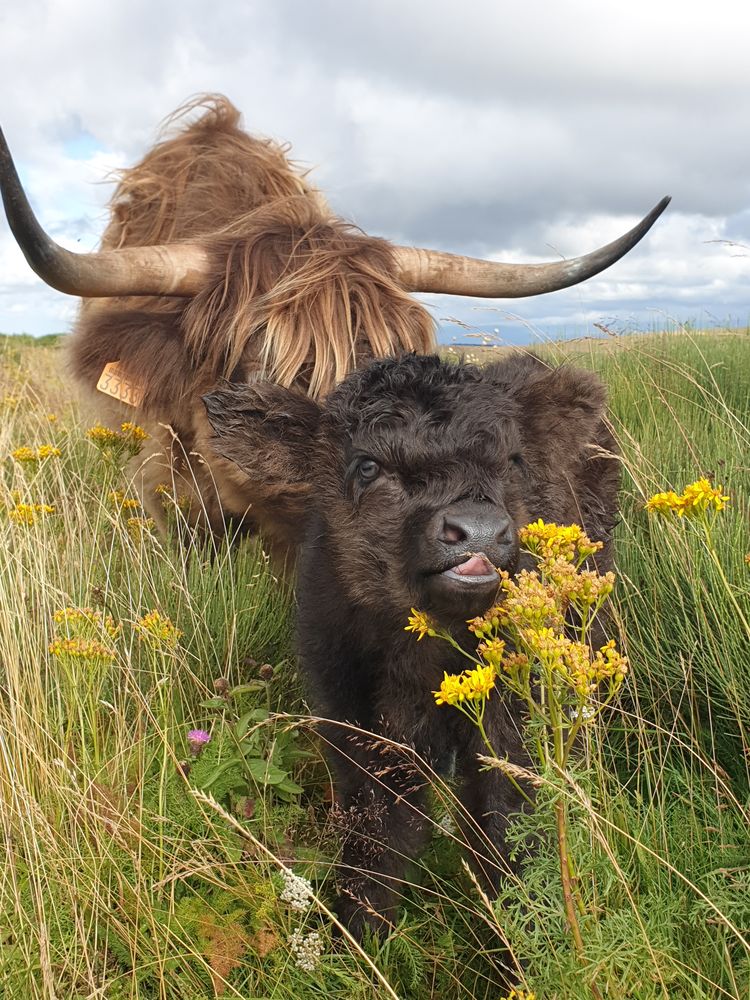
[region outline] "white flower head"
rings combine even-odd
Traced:
[[[458,831],[455,822],[450,814],[446,813],[441,818],[435,825],[435,833],[439,836],[454,837]]]
[[[314,971],[324,950],[324,943],[318,931],[309,932],[306,936],[299,927],[292,932],[288,939],[289,945],[297,966],[305,971],[310,972]]]
[[[308,879],[297,875],[290,870],[285,868],[282,872],[284,887],[280,897],[281,901],[288,904],[293,910],[304,911],[310,906],[313,894],[312,885]]]
[[[583,722],[590,721],[596,714],[596,708],[585,704],[580,711],[580,717]],[[577,721],[579,717],[579,713],[578,709],[571,709],[569,713],[570,720],[574,722]]]

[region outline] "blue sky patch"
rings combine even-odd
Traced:
[[[102,151],[105,147],[94,136],[84,131],[74,136],[65,139],[63,143],[63,148],[66,156],[71,159],[80,160],[85,160],[89,159],[97,152]]]

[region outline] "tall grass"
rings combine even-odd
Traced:
[[[576,876],[590,913],[584,925],[585,960],[608,997],[747,998],[750,986],[750,637],[742,621],[750,621],[750,530],[750,341],[746,335],[652,337],[577,352],[574,360],[601,370],[610,387],[613,423],[623,447],[625,475],[619,536],[616,618],[633,670],[616,707],[595,728],[570,774],[545,776],[536,812],[515,825],[519,844],[533,831],[540,846],[494,902],[484,896],[463,863],[467,853],[449,819],[459,808],[450,784],[434,779],[435,836],[425,857],[410,869],[402,922],[388,941],[359,947],[334,933],[330,914],[339,840],[329,821],[330,781],[298,684],[291,655],[291,594],[273,575],[257,545],[185,551],[128,522],[107,495],[128,485],[82,433],[90,422],[60,372],[59,349],[10,344],[0,374],[0,458],[4,459],[0,519],[0,815],[4,854],[0,884],[0,981],[4,997],[66,998],[351,997],[502,997],[514,981],[539,999],[590,997],[589,980],[569,947],[550,821],[558,796],[567,796]],[[649,519],[643,500],[657,490],[682,486],[705,472],[723,484],[732,504],[715,519],[710,550],[689,525]],[[109,614],[121,629],[115,638],[100,634],[112,659],[65,661],[48,649],[60,627],[53,615],[69,605]],[[301,968],[288,937],[318,932],[324,950],[313,972]],[[303,911],[282,900],[287,868],[310,880],[313,897]],[[175,643],[144,635],[143,617],[154,608],[182,633]],[[17,446],[58,446],[61,456],[25,465],[7,457]],[[8,515],[20,503],[52,505],[54,512],[19,525]],[[199,752],[186,739],[189,729],[210,730],[212,740]]]

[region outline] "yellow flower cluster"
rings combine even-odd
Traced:
[[[191,505],[190,497],[184,494],[180,494],[175,497],[171,489],[166,483],[162,483],[155,486],[154,493],[161,498],[162,507],[168,512],[174,512],[175,507],[184,514],[189,512]]]
[[[113,661],[115,657],[113,650],[97,640],[78,637],[56,637],[49,646],[50,653],[60,658],[70,657],[88,661]]]
[[[433,692],[436,703],[460,707],[465,702],[481,702],[481,709],[498,676],[510,690],[531,703],[538,701],[534,690],[539,683],[562,705],[584,706],[602,683],[607,683],[609,700],[627,674],[628,660],[616,650],[614,639],[594,652],[587,640],[588,628],[614,586],[614,573],[601,574],[580,568],[585,559],[603,547],[600,542],[592,542],[578,525],[560,526],[539,521],[522,530],[521,542],[538,557],[537,571],[521,571],[514,579],[506,572],[499,572],[502,598],[483,615],[468,621],[468,627],[477,639],[476,668],[460,674],[445,674],[439,689]],[[425,613],[413,609],[406,629],[419,637],[436,636],[452,641]],[[570,626],[578,632],[574,640],[566,634]],[[506,637],[515,648],[507,652]],[[590,718],[582,709],[577,717]]]
[[[153,518],[135,517],[131,517],[127,519],[127,529],[132,538],[137,542],[142,540],[145,536],[149,536],[155,525]]]
[[[418,642],[426,635],[432,637],[436,637],[437,633],[432,622],[425,613],[412,608],[405,631],[416,633]]]
[[[501,665],[506,646],[504,641],[496,637],[491,637],[480,643],[476,650],[485,664],[492,667],[496,673]]]
[[[617,684],[621,683],[627,673],[628,667],[628,660],[616,648],[615,640],[611,639],[598,650],[593,662],[594,676],[603,679],[611,679]]]
[[[522,989],[512,988],[510,992],[501,1000],[536,1000],[536,993]]]
[[[493,635],[500,628],[522,629],[537,628],[562,628],[566,611],[572,604],[580,613],[600,604],[613,591],[615,579],[612,571],[602,575],[590,570],[580,570],[563,556],[540,562],[541,573],[522,570],[514,580],[504,571],[500,572],[501,588],[505,595],[501,603],[494,605],[485,615],[468,621],[468,629],[481,639]]]
[[[136,498],[130,497],[126,497],[123,491],[117,490],[113,490],[108,493],[108,497],[113,507],[121,511],[134,510],[140,508],[140,501]]]
[[[120,626],[115,623],[111,615],[104,615],[101,611],[89,607],[79,608],[70,606],[54,612],[53,619],[57,625],[64,625],[66,632],[76,634],[87,633],[105,633],[111,638],[117,638],[121,630]]]
[[[560,558],[544,561],[540,566],[546,583],[551,586],[563,610],[572,605],[582,611],[600,603],[614,590],[615,575],[611,571],[602,575],[592,570],[579,570],[565,558]]]
[[[439,689],[433,693],[437,705],[445,704],[455,706],[465,701],[478,701],[486,698],[494,687],[496,672],[494,666],[488,665],[474,668],[459,675],[450,675],[445,673]]]
[[[120,432],[97,424],[87,430],[86,437],[103,452],[113,451],[121,453],[125,451],[132,455],[137,454],[140,450],[142,443],[148,438],[148,434],[138,425],[132,422],[122,422]]]
[[[55,458],[60,457],[61,453],[60,448],[46,444],[34,449],[24,445],[11,452],[11,457],[15,460],[21,463],[30,463],[44,460],[50,458]]]
[[[540,628],[552,626],[562,627],[563,617],[555,587],[542,580],[537,573],[522,570],[515,581],[506,573],[501,574],[501,589],[506,595],[502,603],[497,606],[497,614],[501,627],[530,628]]]
[[[141,443],[148,439],[148,435],[143,428],[133,422],[123,422],[121,425],[121,432],[124,437],[136,442]]]
[[[14,507],[8,509],[8,516],[10,520],[17,524],[29,526],[33,526],[39,518],[55,513],[55,507],[45,504],[34,504],[17,502]]]
[[[592,542],[578,525],[561,526],[551,522],[547,523],[540,519],[521,529],[519,536],[520,543],[523,548],[542,559],[554,559],[560,556],[570,561],[581,561],[603,548],[602,542]]]
[[[115,447],[122,444],[122,437],[118,432],[97,424],[86,431],[86,437],[99,448]]]
[[[175,649],[182,634],[168,617],[162,615],[155,609],[136,621],[135,626],[139,633],[139,639],[148,643],[155,648],[163,646]]]
[[[627,659],[616,650],[614,639],[601,647],[592,658],[588,645],[571,639],[553,629],[545,628],[536,630],[530,629],[521,634],[522,643],[528,655],[535,658],[551,675],[555,675],[583,699],[594,693],[601,682],[608,681],[618,688],[627,673]],[[523,659],[513,664],[514,669],[522,669],[525,665]],[[503,664],[506,671],[510,673],[509,664]]]
[[[713,487],[707,478],[704,477],[686,486],[682,494],[670,491],[655,494],[646,502],[646,510],[650,513],[658,513],[666,515],[675,514],[679,517],[695,517],[705,513],[710,510],[718,512],[724,510],[730,498],[722,493],[722,486]]]

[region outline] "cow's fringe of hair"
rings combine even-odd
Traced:
[[[386,241],[370,237],[337,218],[322,219],[308,199],[296,198],[261,209],[235,223],[236,239],[229,233],[213,241],[214,277],[187,308],[184,325],[190,352],[204,358],[211,371],[242,369],[243,353],[249,349],[266,377],[285,386],[301,382],[314,397],[325,394],[350,371],[371,358],[398,355],[406,351],[428,352],[434,345],[433,323],[426,310],[406,293],[395,279],[392,247]]]
[[[73,370],[91,386],[105,361],[118,360],[144,388],[146,409],[160,411],[201,392],[220,378],[260,373],[284,385],[303,384],[312,395],[322,395],[350,371],[373,356],[397,355],[404,351],[426,352],[434,347],[434,326],[429,313],[397,284],[391,246],[333,217],[321,195],[305,180],[305,174],[287,160],[287,147],[248,135],[240,127],[240,113],[225,97],[206,94],[179,108],[165,123],[166,136],[133,168],[123,171],[111,205],[112,215],[101,244],[107,248],[199,240],[209,251],[213,269],[203,291],[192,300],[146,297],[85,302],[73,344]],[[174,136],[170,130],[199,108],[203,114]]]

